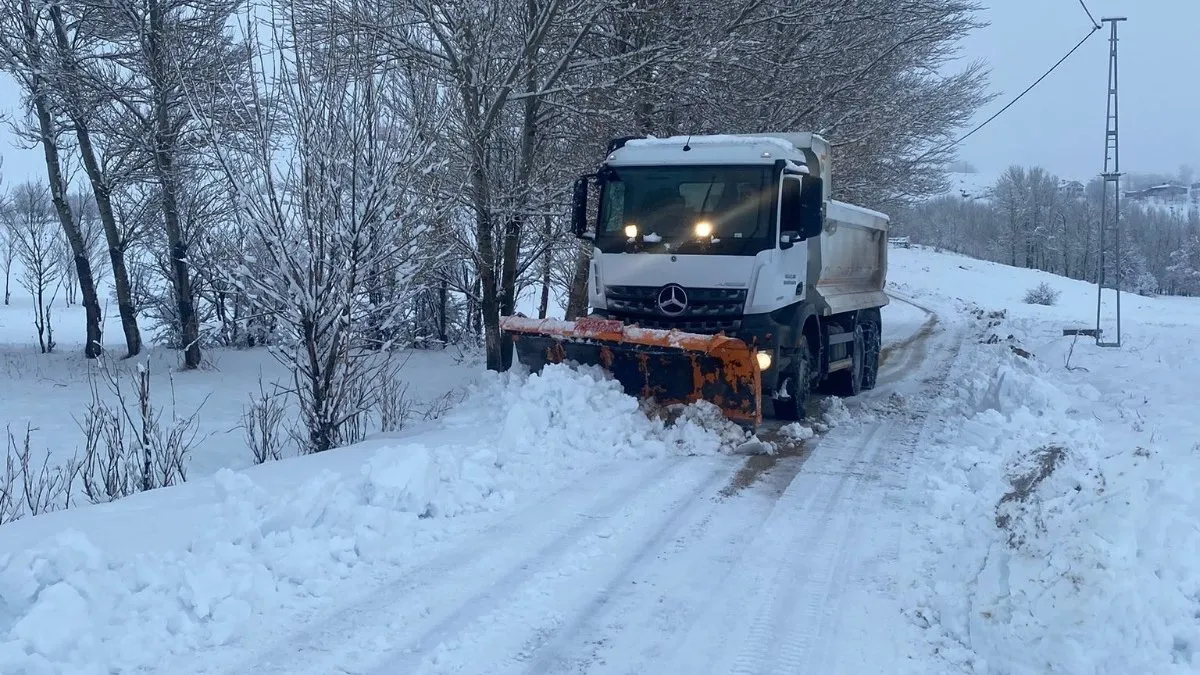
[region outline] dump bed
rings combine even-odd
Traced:
[[[829,315],[869,308],[883,307],[889,301],[884,291],[887,266],[887,230],[890,220],[885,214],[831,199],[827,204],[826,226],[822,236],[808,240],[810,262],[808,284],[812,292],[809,296],[825,315]]]

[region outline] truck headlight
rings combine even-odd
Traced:
[[[770,352],[764,351],[758,351],[755,356],[758,365],[761,371],[767,370],[772,365],[772,356]]]
[[[694,231],[695,235],[701,238],[710,237],[713,231],[713,227],[711,223],[707,221],[701,221],[695,224]]]
[[[638,229],[636,225],[629,224],[624,227],[624,232],[627,238],[633,239],[637,237],[638,233]]]

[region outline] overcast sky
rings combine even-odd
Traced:
[[[1127,172],[1156,171],[1173,172],[1186,162],[1200,169],[1200,38],[1200,0],[1085,0],[1096,20],[1106,16],[1126,16],[1130,20],[1120,24],[1121,168]],[[1071,58],[1023,99],[960,146],[960,156],[988,175],[998,173],[1011,164],[1040,165],[1065,177],[1085,179],[1099,173],[1103,167],[1105,95],[1107,72],[1108,28],[1093,35]],[[963,42],[963,58],[987,60],[991,73],[991,87],[1001,95],[980,113],[972,127],[994,113],[1044,72],[1088,31],[1090,23],[1078,0],[980,0],[986,8],[981,17],[990,24]],[[45,180],[41,150],[17,150],[7,127],[1,127],[0,134],[4,181],[10,184],[29,178]],[[19,92],[6,76],[0,80],[0,112],[19,113]]]
[[[1157,171],[1174,173],[1182,163],[1200,165],[1200,0],[1085,0],[1097,22],[1107,16],[1125,16],[1129,20],[1118,24],[1121,170],[1125,172]],[[1103,170],[1109,27],[1105,25],[1053,73],[1014,106],[960,145],[960,156],[985,173],[998,173],[1012,163],[1038,164],[1065,177],[1088,178]],[[968,130],[1004,106],[1067,52],[1089,29],[1089,21],[1079,0],[982,0],[982,18],[991,24],[964,41],[964,57],[986,59],[991,71],[991,86],[1001,94],[984,109]]]

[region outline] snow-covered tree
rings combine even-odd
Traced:
[[[178,328],[176,346],[184,352],[184,366],[193,369],[201,364],[200,322],[190,250],[197,232],[188,230],[187,211],[196,179],[209,169],[199,163],[194,149],[201,128],[221,117],[231,97],[244,83],[244,75],[249,64],[249,52],[233,40],[227,27],[243,4],[238,0],[78,0],[89,21],[104,27],[103,44],[95,58],[105,65],[103,82],[113,101],[99,127],[141,160],[142,179],[153,186],[163,245],[168,259],[173,309]]]
[[[390,375],[396,331],[420,286],[416,283],[436,261],[449,262],[426,245],[441,210],[425,191],[420,177],[446,163],[425,136],[426,128],[409,122],[411,95],[422,83],[410,81],[398,65],[377,60],[378,46],[368,34],[346,30],[339,21],[306,22],[315,5],[298,6],[281,2],[274,6],[274,35],[254,48],[264,64],[236,112],[240,125],[254,130],[256,145],[235,149],[224,146],[217,125],[208,128],[209,147],[222,172],[235,207],[230,216],[254,244],[242,253],[243,264],[226,277],[235,288],[274,307],[281,334],[276,354],[290,368],[306,431],[301,445],[314,453],[357,440],[379,387]]]
[[[950,194],[896,211],[893,231],[907,235],[919,243],[946,248],[985,259],[1042,270],[1092,282],[1097,281],[1100,270],[1100,220],[1105,192],[1102,179],[1096,177],[1081,192],[1040,168],[1012,166],[1002,174],[985,199],[964,199]],[[1200,215],[1144,201],[1122,199],[1120,218],[1120,264],[1118,268],[1113,188],[1108,186],[1108,221],[1104,275],[1106,287],[1113,286],[1119,275],[1121,290],[1141,294],[1200,292],[1192,282],[1193,261],[1200,262],[1200,248],[1191,243],[1200,231]]]
[[[61,286],[61,268],[57,260],[58,230],[50,194],[45,186],[30,182],[19,185],[14,189],[9,207],[4,213],[5,226],[14,240],[18,260],[21,264],[20,282],[33,299],[34,324],[38,337],[40,350],[43,354],[53,352],[55,345],[53,337],[52,314],[53,303]]]
[[[0,48],[6,68],[21,88],[32,118],[19,128],[20,133],[42,149],[46,168],[49,193],[61,232],[69,245],[75,266],[75,274],[85,312],[85,338],[84,353],[87,358],[97,358],[102,352],[101,314],[96,285],[85,241],[68,201],[69,180],[60,146],[65,130],[61,108],[56,101],[53,76],[55,53],[49,45],[48,4],[31,0],[4,0],[0,5]]]
[[[129,358],[141,352],[142,342],[127,264],[127,251],[131,242],[127,232],[118,225],[113,201],[122,183],[134,180],[144,167],[145,155],[131,150],[123,133],[104,133],[104,121],[121,98],[112,80],[113,71],[107,67],[106,22],[84,19],[93,14],[86,1],[48,4],[46,11],[53,36],[55,60],[45,72],[61,112],[69,121],[95,206],[95,216],[102,226],[113,283],[113,289]],[[118,111],[119,129],[123,130],[126,116]]]
[[[1200,295],[1200,233],[1189,233],[1181,246],[1176,250],[1170,253],[1169,264],[1166,269],[1166,278],[1173,292],[1188,295]]]

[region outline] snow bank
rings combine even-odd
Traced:
[[[640,413],[638,403],[598,370],[576,370],[554,366],[539,376],[491,375],[437,427],[366,453],[361,447],[336,450],[360,470],[320,473],[298,489],[268,490],[245,474],[222,469],[212,479],[219,497],[185,550],[106,556],[84,534],[67,530],[38,546],[0,556],[0,662],[3,673],[108,673],[158,664],[175,653],[195,652],[229,643],[259,612],[302,608],[330,594],[338,582],[363,564],[397,564],[424,541],[438,537],[438,519],[505,508],[523,493],[551,490],[606,461],[729,452],[745,435],[713,415],[711,406],[689,406],[672,426]],[[164,512],[162,527],[180,527]]]
[[[932,632],[939,655],[975,672],[1032,673],[1146,673],[1193,672],[1200,659],[1193,654],[1200,645],[1200,504],[1194,496],[1200,465],[1185,436],[1153,435],[1135,415],[1113,414],[1104,390],[1127,391],[1132,385],[1122,367],[1145,359],[1137,354],[1076,348],[1075,363],[1088,356],[1096,361],[1087,371],[1067,371],[1062,364],[1063,338],[1053,343],[1047,323],[993,318],[979,343],[965,347],[953,372],[966,374],[940,400],[922,466],[927,472],[915,487],[926,496],[913,532],[929,541],[911,599],[912,619]],[[1172,376],[1165,368],[1162,373],[1144,373],[1147,386],[1163,386]],[[1046,349],[1029,349],[1028,342],[1045,342]],[[1170,332],[1153,335],[1152,340],[1170,340]],[[1195,396],[1179,390],[1167,396]]]

